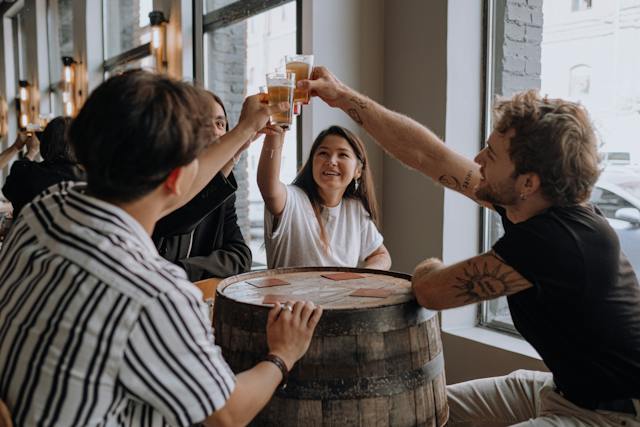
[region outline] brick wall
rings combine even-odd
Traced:
[[[246,64],[247,48],[246,50],[247,27],[246,20],[242,22],[220,29],[206,35],[205,70],[208,89],[218,95],[223,101],[229,117],[229,121],[231,128],[237,123],[245,96]],[[238,217],[238,223],[246,241],[250,239],[249,205],[248,194],[249,185],[247,167],[247,157],[245,152],[234,169],[234,174],[238,183],[238,190],[236,194],[236,209]]]
[[[60,27],[59,30],[60,52],[61,56],[73,56],[73,19],[72,10],[73,4],[72,0],[59,0],[58,4],[59,18],[59,23]],[[55,60],[59,58],[53,58],[50,60]]]
[[[542,6],[543,0],[504,0],[499,2],[496,19],[496,38],[498,42],[496,46],[496,58],[502,58],[496,65],[495,76],[495,91],[497,95],[509,96],[515,92],[533,88],[540,89],[542,28],[543,21]]]
[[[130,49],[139,45],[140,29],[139,25],[140,23],[140,4],[139,0],[129,0],[127,1],[110,1],[106,2],[107,10],[105,11],[109,28],[105,29],[107,44],[107,57],[111,57]],[[144,18],[143,23],[147,23],[148,19]]]

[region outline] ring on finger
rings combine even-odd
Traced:
[[[286,310],[290,312],[294,311],[293,310],[291,305],[287,303],[285,303],[281,306],[281,310]]]

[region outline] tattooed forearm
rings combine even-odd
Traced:
[[[494,298],[504,295],[508,295],[525,288],[529,286],[528,282],[520,277],[512,268],[497,264],[493,269],[489,269],[487,261],[479,262],[475,262],[469,261],[463,271],[462,277],[456,277],[457,282],[453,287],[459,291],[456,297],[463,298],[466,303],[472,303]]]
[[[438,180],[440,184],[448,188],[459,191],[460,189],[460,185],[459,181],[456,177],[449,175],[441,175]]]
[[[473,174],[473,170],[469,170],[466,175],[463,182],[462,187],[462,189],[466,189],[465,190],[469,188],[471,182],[471,178]]]
[[[352,97],[350,100],[350,101],[361,109],[365,109],[367,108],[367,104],[366,100],[357,98],[358,97]]]
[[[353,108],[347,110],[348,115],[357,123],[360,125],[363,125],[363,121],[360,116],[358,112]]]
[[[363,125],[363,121],[360,115],[357,110],[358,108],[363,110],[367,108],[367,101],[354,96],[350,98],[350,102],[355,106],[347,110],[348,115],[357,123],[360,125]]]

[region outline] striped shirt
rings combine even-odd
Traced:
[[[83,194],[84,184],[63,183],[52,187],[26,207],[12,228],[0,253],[0,396],[9,406],[16,425],[95,425],[106,426],[189,425],[200,422],[223,405],[234,388],[235,378],[216,346],[200,291],[187,280],[184,271],[159,256],[149,236],[137,221],[115,206]]]

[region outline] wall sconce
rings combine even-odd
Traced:
[[[168,21],[164,16],[163,11],[153,11],[149,13],[149,17],[151,29],[151,54],[155,57],[156,70],[161,73],[165,73],[167,64],[166,57],[166,24]]]
[[[30,84],[25,80],[20,80],[19,85],[17,102],[18,118],[19,116],[18,125],[20,131],[25,131],[30,121],[29,119],[30,107],[30,98],[29,94]]]
[[[65,56],[61,58],[63,63],[62,82],[62,97],[64,116],[71,117],[75,116],[75,104],[74,100],[76,76],[76,61],[71,57]]]

